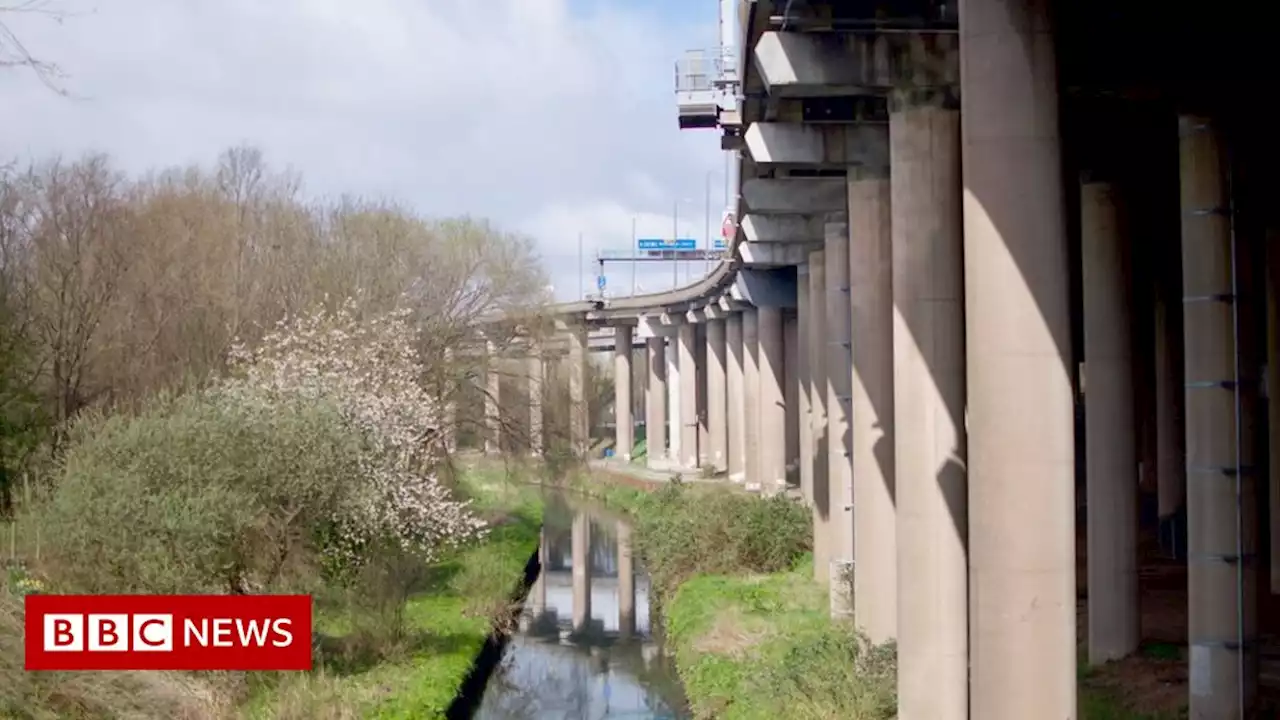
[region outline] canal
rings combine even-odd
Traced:
[[[539,553],[543,570],[528,594],[518,631],[507,646],[500,665],[489,680],[476,716],[477,720],[596,720],[604,718],[671,719],[690,717],[672,662],[662,651],[659,620],[651,610],[649,579],[631,551],[631,529],[625,517],[576,497],[558,494],[548,495]]]

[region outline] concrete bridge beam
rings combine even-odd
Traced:
[[[847,124],[812,125],[776,122],[758,122],[750,125],[744,135],[746,148],[757,165],[777,167],[822,167],[841,168],[851,165],[886,166],[888,149],[883,125]]]
[[[767,215],[747,213],[740,222],[740,228],[747,243],[793,243],[803,245],[819,244],[824,241],[822,216],[812,215]]]
[[[850,34],[771,31],[763,34],[755,46],[753,58],[770,95],[781,98],[819,97],[883,94],[900,85],[925,86],[955,85],[959,83],[958,44],[955,34],[937,32]]]
[[[892,236],[892,290],[894,313],[894,404],[898,571],[899,717],[903,720],[965,720],[969,717],[966,441],[964,426],[966,386],[964,319],[964,264],[961,205],[960,112],[940,104],[895,103],[890,115]]]
[[[807,261],[808,247],[798,243],[771,243],[750,242],[740,245],[740,256],[744,264],[753,268],[780,267],[794,266]]]
[[[748,214],[773,215],[815,215],[843,211],[845,202],[845,182],[843,178],[754,178],[744,179],[741,184],[742,200]]]
[[[970,598],[970,717],[988,720],[1077,717],[1074,429],[1068,248],[1061,169],[1056,52],[1048,0],[1012,3],[1001,0],[966,0],[960,17],[963,132],[965,312],[968,396]],[[898,434],[908,433],[898,405]]]

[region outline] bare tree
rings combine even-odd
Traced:
[[[17,3],[0,5],[0,67],[17,67],[29,69],[50,89],[60,94],[67,94],[60,82],[65,77],[59,65],[35,57],[23,42],[4,20],[5,15],[30,14],[37,14],[58,22],[65,19],[67,13],[54,7],[46,0],[21,0]]]

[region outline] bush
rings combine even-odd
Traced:
[[[889,720],[896,716],[896,647],[892,644],[874,646],[847,622],[838,622],[830,632],[811,633],[788,647],[780,662],[770,663],[761,683],[777,689],[772,695],[781,701],[778,709],[794,720],[823,720],[838,718],[845,720]]]
[[[89,416],[75,425],[59,479],[49,498],[33,511],[46,539],[46,565],[59,591],[184,593],[235,592],[275,587],[308,573],[290,572],[312,564],[327,522],[349,498],[352,482],[359,474],[360,437],[350,432],[337,409],[324,401],[300,399],[269,405],[230,401],[213,393],[198,393],[154,401],[134,416]]]
[[[660,595],[669,595],[684,580],[699,574],[746,574],[779,572],[790,568],[799,556],[812,548],[812,522],[809,510],[782,496],[762,497],[724,488],[701,488],[672,484],[637,501],[636,546]]]

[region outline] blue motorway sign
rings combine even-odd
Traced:
[[[606,288],[606,277],[603,275],[599,275],[597,278],[597,288],[602,291]]]
[[[718,238],[714,241],[714,245],[713,249],[718,250],[726,250],[727,246],[725,240],[722,238]]]
[[[637,240],[638,248],[642,250],[693,250],[697,248],[697,243],[696,239],[688,238],[679,238],[674,240],[670,240],[659,238],[643,238]]]

